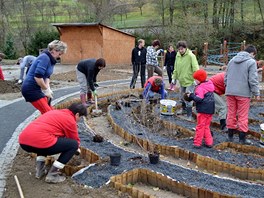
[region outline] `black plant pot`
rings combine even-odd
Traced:
[[[110,164],[113,166],[119,166],[120,164],[121,158],[121,154],[119,153],[112,153],[114,154],[110,154]]]
[[[104,141],[104,138],[103,137],[99,135],[95,135],[94,137],[93,135],[93,142],[97,142],[100,143]]]
[[[149,153],[148,155],[150,163],[153,164],[157,164],[159,161],[159,154],[157,153]]]

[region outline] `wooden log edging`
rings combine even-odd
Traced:
[[[100,159],[99,155],[98,155],[92,151],[86,148],[82,147],[80,147],[81,152],[80,157],[85,160],[90,164],[95,163]],[[75,173],[81,169],[85,167],[84,165],[74,166],[66,164],[64,168],[62,170],[67,176],[71,176]],[[54,162],[54,158],[53,157],[49,157],[46,161],[46,165],[50,165]]]
[[[113,130],[121,137],[127,141],[132,143],[139,144],[147,151],[154,147],[158,148],[158,149],[162,155],[166,155],[191,161],[191,162],[195,163],[198,167],[203,168],[209,171],[225,173],[231,175],[240,179],[249,180],[264,180],[264,170],[255,168],[241,167],[236,165],[221,161],[194,153],[188,150],[186,150],[177,146],[169,146],[157,144],[135,136],[135,135],[131,134],[125,130],[115,123],[110,114],[108,112],[107,117],[112,126]],[[113,98],[113,95],[137,93],[143,89],[135,89],[133,90],[128,90],[122,91],[101,95],[100,99],[101,98],[105,98],[110,96],[114,99],[120,99],[120,95]],[[78,102],[79,99],[74,99],[57,105],[56,104],[57,108],[64,108],[69,106],[73,102]],[[243,152],[247,152],[248,146],[225,142],[221,145],[231,145],[239,147],[243,147]],[[175,128],[174,124],[167,121],[162,120],[163,124],[171,129]],[[262,148],[256,148],[258,153],[263,153],[264,149]],[[93,105],[88,108],[88,112],[92,112]],[[105,102],[108,100],[103,100],[99,102]],[[257,134],[255,131],[256,135],[255,136],[256,138]],[[186,132],[184,128],[183,130]]]
[[[139,182],[150,185],[154,187],[158,187],[161,189],[168,190],[179,195],[181,195],[192,198],[216,197],[221,198],[232,198],[236,196],[234,196],[223,194],[200,188],[195,187],[168,177],[160,173],[158,173],[148,169],[135,169],[128,171],[110,178],[110,186],[115,188],[120,191],[130,194],[134,198],[152,198],[156,197],[139,189],[127,184],[135,184]]]
[[[114,121],[109,112],[107,117],[112,127],[116,134],[117,134],[124,139],[129,142],[134,142],[132,143],[138,144],[142,147],[147,151],[154,147],[158,148],[160,154],[188,160],[194,163],[199,167],[205,169],[209,171],[216,172],[226,173],[240,179],[249,180],[264,180],[264,170],[255,168],[242,167],[229,163],[221,161],[201,155],[179,147],[177,146],[169,146],[157,144],[142,138],[140,138],[126,131],[121,127],[117,124]],[[239,145],[244,148],[246,151],[248,147],[244,145]],[[263,152],[264,152],[264,148],[257,148]],[[228,144],[226,141],[224,144]]]

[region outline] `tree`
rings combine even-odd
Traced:
[[[141,17],[143,14],[142,10],[143,6],[147,3],[147,0],[136,0],[135,6],[139,8],[140,10]]]
[[[241,0],[241,4],[240,2],[241,7],[240,12],[241,20],[241,24],[244,25],[244,0]]]
[[[170,23],[170,25],[173,25],[173,19],[175,7],[174,3],[175,5],[175,0],[170,0],[169,9]]]
[[[14,59],[18,58],[16,56],[16,50],[15,50],[13,37],[11,33],[9,33],[6,39],[5,46],[4,44],[4,49],[3,51],[6,56],[7,59]]]
[[[260,0],[257,0],[258,5],[260,10],[260,13],[263,25],[264,25],[264,18],[261,4]]]

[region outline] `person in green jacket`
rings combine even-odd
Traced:
[[[192,52],[187,46],[187,42],[185,41],[179,41],[176,46],[178,50],[176,57],[176,59],[173,73],[172,78],[172,84],[176,84],[177,80],[179,82],[180,86],[181,101],[182,105],[182,110],[177,114],[187,114],[187,118],[188,120],[192,120],[192,110],[193,102],[191,101],[192,102],[185,101],[183,97],[185,93],[190,92],[188,93],[193,93],[195,85],[194,79],[193,77],[193,73],[199,69],[199,65],[195,55]]]

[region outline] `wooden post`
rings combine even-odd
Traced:
[[[246,43],[245,39],[242,43],[241,41],[241,51],[245,50]]]
[[[224,57],[224,62],[226,66],[228,63],[228,49],[227,42],[228,41],[224,40],[224,45],[223,49]]]
[[[208,53],[208,43],[206,42],[204,43],[203,58],[203,65],[206,69],[207,65]]]
[[[20,198],[24,198],[23,192],[18,179],[16,175],[15,174],[14,178],[17,185],[17,186],[19,192]]]

